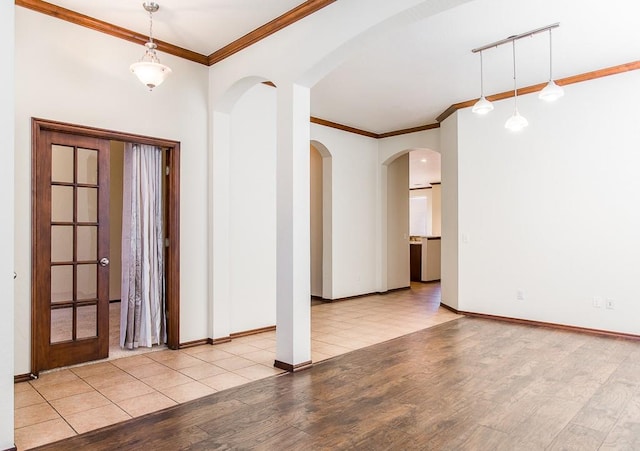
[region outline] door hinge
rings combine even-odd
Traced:
[[[168,167],[167,165],[165,169],[166,175],[169,175],[170,171],[169,165]]]
[[[169,247],[169,239],[167,238],[165,238],[165,247]]]

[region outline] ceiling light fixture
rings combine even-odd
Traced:
[[[479,114],[485,114],[493,110],[493,105],[484,97],[483,74],[483,51],[508,43],[512,43],[513,60],[514,100],[515,107],[513,115],[509,118],[505,124],[506,128],[513,131],[517,131],[521,130],[528,125],[528,121],[519,113],[517,106],[517,97],[516,60],[515,41],[527,37],[547,31],[549,32],[549,82],[539,94],[539,98],[549,101],[555,100],[565,94],[564,90],[553,81],[552,74],[552,52],[551,29],[559,27],[559,23],[555,23],[550,25],[536,29],[500,40],[472,50],[473,53],[480,53],[481,69],[481,98],[473,105],[472,112]]]
[[[477,102],[473,105],[472,112],[477,114],[482,115],[486,114],[494,109],[493,104],[485,98],[484,94],[483,71],[483,54],[480,50],[480,56],[481,88],[481,96]]]
[[[149,40],[145,45],[146,48],[145,53],[140,61],[131,65],[130,69],[138,78],[142,83],[148,87],[150,91],[161,84],[170,75],[172,71],[168,66],[161,64],[157,56],[156,51],[157,46],[153,40],[153,23],[152,14],[159,10],[159,5],[154,2],[144,2],[143,7],[149,14]]]
[[[529,125],[527,119],[520,115],[517,106],[517,90],[516,67],[516,61],[515,40],[512,41],[513,55],[513,69],[514,91],[514,112],[512,116],[507,120],[505,124],[505,128],[515,132],[519,131]]]
[[[556,100],[564,95],[564,89],[555,83],[552,76],[552,30],[550,27],[549,31],[549,80],[547,85],[541,90],[539,94],[539,98],[546,101],[551,102]]]

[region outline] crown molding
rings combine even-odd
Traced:
[[[154,40],[158,46],[158,50],[201,64],[210,66],[321,9],[337,0],[307,0],[302,4],[217,51],[207,56],[160,40]],[[14,0],[16,5],[126,40],[143,46],[148,40],[147,36],[49,3],[42,0]],[[376,139],[380,139],[438,128],[442,122],[457,110],[473,106],[478,98],[451,105],[436,118],[436,123],[382,133],[375,133],[315,117],[309,118],[313,123]],[[558,85],[563,86],[640,69],[640,60],[555,80]],[[547,83],[542,83],[518,89],[519,96],[541,90]],[[487,96],[488,101],[496,101],[514,97],[514,90]],[[270,86],[276,87],[272,82],[264,82]]]
[[[242,50],[280,30],[310,15],[336,1],[337,0],[308,0],[296,7],[209,55],[205,55],[160,40],[154,39],[159,51],[183,58],[201,64],[210,66]],[[15,0],[15,5],[19,6],[97,31],[138,44],[143,45],[148,41],[148,36],[53,4],[40,0]]]
[[[640,69],[640,60],[632,62],[610,67],[589,72],[564,78],[555,80],[559,86],[563,86],[627,72]],[[457,110],[473,106],[479,99],[475,99],[453,104],[436,118],[439,123],[443,121]],[[547,83],[543,83],[529,86],[518,89],[518,95],[530,94],[542,90]],[[496,101],[514,97],[514,91],[512,90],[485,97],[490,101]]]
[[[15,0],[15,5],[19,6],[63,20],[72,23],[119,38],[138,44],[143,45],[148,41],[148,36],[111,24],[41,0]],[[208,61],[207,56],[166,42],[154,39],[154,41],[160,51],[198,63],[206,65]]]
[[[250,46],[255,43],[298,21],[337,1],[335,0],[309,0],[288,11],[282,15],[252,31],[209,55],[207,58],[209,67],[210,66]]]
[[[378,139],[396,136],[432,129],[439,128],[441,122],[460,109],[471,107],[476,103],[478,98],[454,104],[450,106],[436,118],[437,123],[410,128],[378,134],[366,131],[325,120],[312,117],[310,122]],[[640,69],[640,60],[627,63],[555,80],[558,85],[563,86],[596,79]],[[543,83],[532,85],[518,89],[518,95],[523,95],[538,92],[545,87],[547,82]],[[496,101],[514,97],[514,91],[512,90],[485,97],[490,101]]]
[[[433,124],[428,124],[420,126],[409,128],[378,134],[377,138],[380,139],[396,136],[427,130],[439,128],[441,124],[437,123],[431,123]]]
[[[429,124],[411,128],[388,132],[380,134],[360,129],[312,116],[309,122],[349,132],[376,139],[380,139],[395,136],[433,129],[441,127],[439,123]]]
[[[353,133],[371,138],[377,139],[379,135],[375,133],[371,132],[348,126],[334,122],[315,117],[310,117],[310,122],[313,123]]]

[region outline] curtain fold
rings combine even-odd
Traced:
[[[124,158],[122,253],[120,347],[132,349],[142,346],[147,347],[166,342],[165,316],[164,245],[164,234],[162,192],[162,153],[159,147],[137,144],[126,144]]]

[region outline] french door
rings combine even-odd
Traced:
[[[109,347],[109,254],[109,156],[111,140],[152,145],[166,149],[166,239],[165,258],[167,334],[167,346],[171,349],[179,349],[180,325],[180,143],[176,141],[40,119],[32,117],[32,274],[31,371],[35,376],[42,370],[108,357]]]
[[[109,341],[109,140],[53,131],[43,130],[38,135],[33,157],[33,202],[32,349],[32,371],[36,374],[41,370],[74,364],[108,357]]]

